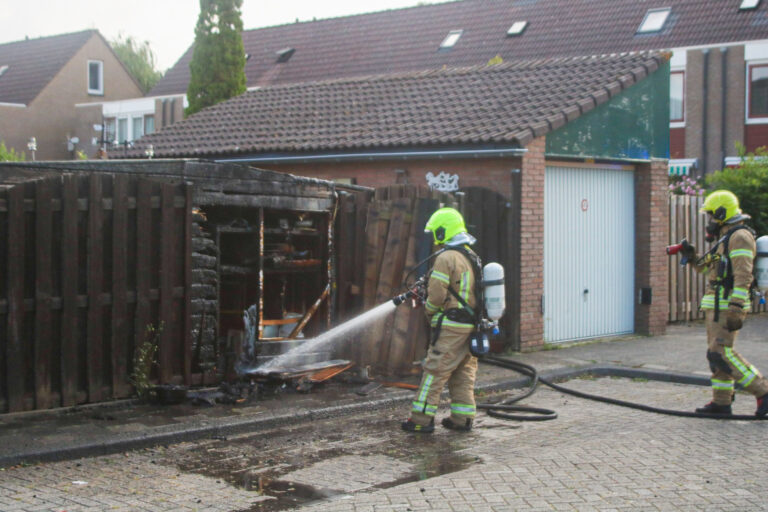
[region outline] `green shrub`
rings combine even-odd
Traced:
[[[730,190],[739,198],[741,208],[743,212],[750,215],[753,219],[748,223],[757,231],[758,236],[768,234],[768,149],[764,147],[759,148],[753,153],[747,154],[743,146],[737,144],[738,151],[743,160],[739,167],[725,169],[718,171],[707,177],[707,188],[712,191],[721,189]]]
[[[7,148],[4,143],[5,142],[0,141],[0,161],[24,161],[26,156],[22,153],[18,153],[12,148]]]

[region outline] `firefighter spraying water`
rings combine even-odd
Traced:
[[[477,369],[477,358],[490,352],[489,333],[498,333],[498,322],[504,311],[503,268],[497,263],[491,263],[483,267],[480,258],[469,248],[477,240],[467,232],[462,215],[454,208],[442,208],[433,213],[425,227],[425,232],[431,233],[435,246],[442,247],[429,258],[435,260],[431,272],[408,287],[408,291],[394,298],[393,302],[396,306],[410,299],[423,303],[432,328],[430,343],[423,367],[423,375],[408,418],[401,426],[406,432],[429,433],[434,432],[434,422],[443,388],[447,384],[451,398],[450,415],[441,421],[445,428],[462,431],[471,430],[476,411],[474,388]]]

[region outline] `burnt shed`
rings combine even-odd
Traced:
[[[149,336],[158,342],[158,364],[151,376],[155,382],[194,385],[213,383],[238,361],[258,362],[328,328],[337,311],[334,274],[337,265],[353,266],[361,251],[350,251],[349,262],[334,261],[334,221],[339,195],[333,182],[256,169],[241,165],[192,160],[110,161],[0,163],[0,331],[0,412],[50,408],[131,396],[132,355]],[[373,190],[354,186],[343,193],[363,206]],[[361,283],[345,282],[344,287],[353,289]]]

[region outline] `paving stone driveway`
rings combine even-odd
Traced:
[[[253,445],[253,454],[293,453],[279,478],[290,483],[281,492],[291,493],[291,485],[326,489],[326,498],[304,506],[302,510],[344,512],[404,511],[619,510],[753,511],[768,510],[768,422],[718,421],[663,416],[572,398],[542,387],[526,404],[556,409],[560,417],[551,422],[512,423],[481,416],[477,429],[467,436],[438,428],[434,436],[418,437],[398,432],[396,420],[402,411],[380,411],[312,424],[312,452],[323,457],[307,457],[304,464],[299,460],[308,447],[299,450],[286,444],[268,449],[244,438],[237,442]],[[231,485],[237,480],[216,477],[183,461],[186,454],[219,453],[215,466],[226,466],[224,451],[235,440],[186,443],[165,449],[145,450],[125,454],[6,469],[0,473],[0,511],[80,511],[89,510],[211,511],[276,510],[272,497],[260,495],[258,488]],[[671,408],[689,409],[709,400],[706,388],[622,379],[575,379],[567,384],[579,390]],[[463,469],[401,484],[397,477],[411,473],[434,447],[455,445],[464,457],[476,461]],[[754,411],[754,398],[740,393],[735,404],[735,412],[749,414]],[[260,458],[262,465],[273,462]]]

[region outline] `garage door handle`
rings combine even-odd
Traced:
[[[584,289],[583,294],[586,296],[589,292],[589,290],[588,289]]]

